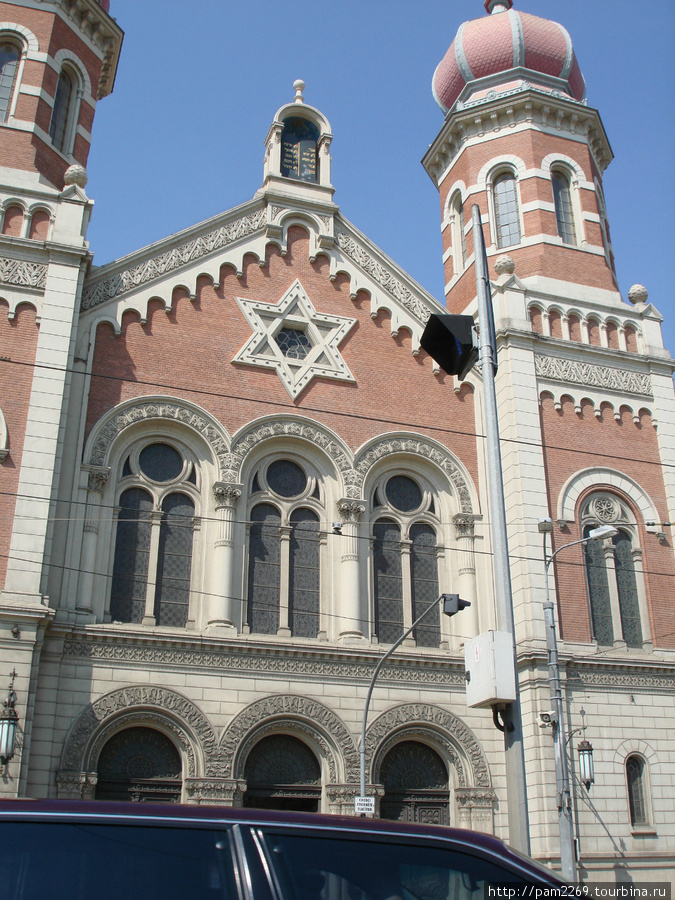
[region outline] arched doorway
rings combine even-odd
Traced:
[[[118,732],[104,746],[98,759],[98,779],[95,795],[95,799],[144,802],[177,803],[181,801],[182,783],[182,768],[180,756],[174,744],[163,734],[155,729],[144,727],[134,727]]]
[[[247,758],[244,772],[247,788],[244,798],[244,806],[251,808],[318,812],[321,795],[321,770],[314,753],[299,739],[286,735],[275,735],[264,738],[255,745]]]
[[[403,741],[392,748],[384,758],[380,772],[380,781],[384,784],[385,792],[381,802],[381,817],[386,819],[427,824],[449,824],[449,788],[447,767],[439,755],[427,745],[413,741]]]

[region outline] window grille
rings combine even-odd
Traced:
[[[521,238],[516,181],[512,174],[504,173],[496,178],[493,186],[496,226],[497,247],[503,248],[520,243]]]
[[[0,122],[5,122],[9,114],[13,94],[20,56],[20,52],[14,44],[8,43],[0,44]]]

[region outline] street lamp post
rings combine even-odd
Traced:
[[[373,673],[366,698],[362,722],[360,750],[360,797],[365,797],[365,767],[366,745],[366,731],[369,706],[376,679],[384,663],[427,614],[442,602],[444,614],[450,617],[466,607],[470,606],[470,602],[460,598],[458,594],[451,594],[443,593],[423,611],[412,624],[396,641],[382,657],[379,661]]]
[[[553,716],[551,722],[554,744],[556,779],[556,800],[557,804],[561,859],[561,868],[563,877],[572,882],[577,882],[574,848],[574,836],[569,769],[566,750],[566,738],[565,719],[560,674],[554,606],[550,598],[549,581],[549,572],[552,562],[558,553],[573,546],[587,543],[592,540],[602,540],[613,536],[618,533],[616,528],[609,525],[591,529],[587,537],[563,545],[549,555],[547,551],[546,536],[552,532],[552,520],[547,518],[539,521],[539,531],[543,534],[545,569],[545,595],[544,612],[549,674],[549,682]]]

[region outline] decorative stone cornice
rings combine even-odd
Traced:
[[[424,167],[436,185],[440,184],[448,168],[461,152],[467,142],[525,125],[569,135],[576,139],[586,139],[601,174],[612,160],[613,155],[598,112],[587,105],[557,91],[546,91],[524,82],[517,88],[505,91],[489,90],[484,97],[464,104],[458,103],[447,117],[442,129],[422,160]]]
[[[191,239],[131,267],[114,272],[97,280],[90,281],[84,288],[81,305],[82,310],[87,310],[162,277],[171,272],[225,247],[251,234],[264,228],[266,221],[266,208],[260,208],[221,226],[207,233]]]
[[[52,0],[64,13],[73,25],[78,28],[97,49],[102,56],[102,65],[99,83],[97,87],[96,99],[100,99],[111,93],[114,81],[122,43],[123,33],[115,21],[107,14],[96,0]],[[43,4],[47,0],[40,0]]]
[[[15,259],[0,257],[0,283],[39,290],[44,290],[46,285],[47,269],[46,265]]]
[[[396,301],[407,309],[421,325],[425,325],[432,311],[423,304],[401,280],[390,271],[350,234],[340,226],[336,226],[336,237],[340,250],[348,257]]]
[[[653,391],[649,375],[611,367],[537,354],[535,358],[535,372],[539,378],[591,387],[600,388],[652,398]]]
[[[144,666],[151,665],[172,666],[197,670],[257,674],[263,672],[303,679],[354,681],[365,681],[371,679],[375,660],[369,657],[355,658],[353,652],[309,653],[292,641],[282,648],[271,651],[269,646],[255,648],[244,646],[214,650],[157,644],[156,640],[147,643],[139,641],[138,637],[107,640],[100,635],[66,639],[63,651],[65,657],[104,661],[119,661]],[[400,684],[428,684],[449,686],[464,690],[464,660],[452,660],[442,663],[436,660],[399,658],[386,664],[380,676],[380,680]]]
[[[566,682],[571,688],[578,689],[586,687],[610,688],[624,690],[643,689],[650,692],[660,692],[675,693],[675,669],[653,671],[646,667],[622,665],[605,666],[599,667],[581,665],[572,663],[567,665],[566,676]]]

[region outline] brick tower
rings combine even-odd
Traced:
[[[86,169],[96,102],[111,92],[123,34],[108,13],[109,0],[44,0],[0,3],[0,297],[1,394],[0,425],[0,465],[3,471],[0,501],[0,614],[3,668],[0,675],[4,687],[6,672],[14,667],[25,749],[29,744],[31,722],[25,699],[44,628],[53,613],[49,608],[49,559],[60,534],[53,524],[58,517],[58,494],[67,472],[68,442],[64,441],[65,418],[76,378],[76,341],[81,285],[91,260],[86,235],[92,204],[85,193]],[[4,790],[16,794],[16,782],[8,782]]]

